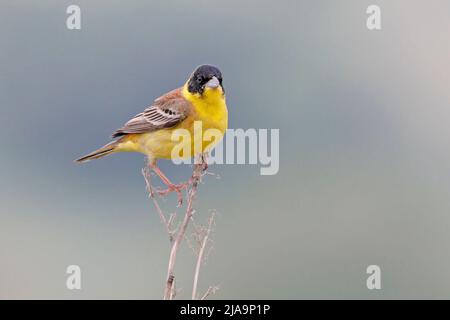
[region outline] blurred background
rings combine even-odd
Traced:
[[[196,65],[207,63],[217,64],[224,74],[231,128],[280,128],[280,172],[273,176],[260,176],[258,165],[216,165],[210,168],[222,178],[206,177],[197,202],[197,223],[205,223],[212,208],[218,211],[213,250],[201,272],[200,288],[203,292],[210,285],[220,285],[216,299],[405,298],[450,298],[450,124],[450,41],[450,3],[444,0],[420,1],[208,1],[204,0],[150,1],[0,1],[0,178],[0,298],[88,299],[95,298],[158,299],[162,298],[170,242],[146,192],[141,172],[145,160],[141,154],[119,154],[79,166],[72,160],[108,142],[111,133],[165,92],[182,85]],[[190,298],[195,257],[185,243],[177,260],[176,274],[180,298]],[[383,289],[369,291],[366,286],[366,267],[372,264],[381,266]],[[82,271],[82,291],[66,289],[66,266],[78,264]],[[371,3],[381,6],[382,31],[368,31],[366,9]],[[81,31],[71,31],[66,28],[66,8],[73,3],[81,7]],[[160,165],[174,181],[188,178],[191,168],[164,161]],[[163,203],[166,211],[174,210],[175,196]]]

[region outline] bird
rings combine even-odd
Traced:
[[[202,154],[212,149],[223,137],[228,126],[228,108],[227,108],[222,74],[218,67],[207,64],[199,66],[192,72],[183,86],[168,92],[158,98],[142,112],[132,118],[112,134],[113,141],[98,149],[76,160],[75,163],[82,163],[120,152],[138,152],[147,156],[150,167],[168,188],[159,194],[166,194],[173,191],[177,192],[179,197],[179,204],[182,200],[181,191],[187,185],[183,184],[174,184],[160,169],[157,165],[157,160],[162,159],[186,158],[196,156],[195,151]],[[200,150],[193,149],[194,139],[190,142],[189,152],[173,154],[173,149],[179,142],[172,140],[172,134],[181,128],[193,135],[196,121],[202,124],[202,130],[215,129],[219,131],[219,138],[212,141],[202,141]]]

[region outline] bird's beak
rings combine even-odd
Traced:
[[[212,77],[206,84],[207,89],[208,88],[210,88],[214,89],[219,87],[220,86],[220,82],[219,81],[216,77]]]

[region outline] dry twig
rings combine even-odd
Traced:
[[[187,196],[186,209],[181,224],[174,230],[173,225],[177,215],[174,213],[167,218],[164,214],[155,197],[155,193],[151,183],[151,170],[146,167],[141,171],[145,179],[149,196],[153,202],[160,218],[168,234],[171,245],[164,296],[164,300],[172,300],[176,295],[174,270],[178,251],[181,244],[185,236],[190,221],[193,221],[194,208],[193,207],[194,201],[197,194],[198,187],[202,177],[206,172],[207,167],[205,159],[203,155],[200,160],[195,162],[192,175],[187,184]],[[205,249],[207,245],[210,233],[214,220],[214,215],[211,215],[206,232],[201,239],[198,253],[197,264],[194,279],[194,285],[192,295],[193,299],[196,297],[197,287],[200,269],[200,267],[205,255]],[[210,287],[207,292],[203,295],[202,299],[214,293],[219,288],[215,287]]]
[[[210,286],[203,296],[202,295],[201,300],[206,300],[207,297],[216,293],[219,288],[218,286]]]
[[[198,281],[200,270],[201,264],[203,263],[204,259],[205,248],[206,248],[214,221],[214,212],[213,212],[210,217],[208,221],[208,226],[205,231],[206,232],[201,232],[198,236],[200,243],[195,271],[194,276],[193,288],[192,293],[192,300],[198,299],[197,298],[197,291]]]

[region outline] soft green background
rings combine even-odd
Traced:
[[[231,128],[280,128],[280,174],[260,177],[258,166],[226,165],[211,167],[222,179],[208,177],[201,187],[197,215],[199,222],[207,220],[209,208],[219,211],[214,236],[214,249],[202,271],[200,282],[202,292],[209,285],[221,285],[215,298],[450,298],[450,104],[450,5],[449,1],[273,1],[161,1],[0,1],[0,298],[118,298],[159,299],[162,295],[169,248],[166,234],[146,193],[140,172],[144,158],[137,154],[121,154],[77,167],[71,160],[107,142],[113,131],[163,93],[182,84],[194,67],[203,63],[214,63],[222,68],[228,101]],[[184,244],[176,269],[181,298],[190,296],[194,256]],[[70,31],[65,28],[66,7],[74,3],[82,7],[82,31]],[[366,27],[366,7],[372,3],[382,6],[382,31],[370,31]],[[66,266],[77,263],[82,269],[82,291],[66,290]],[[365,269],[372,263],[382,268],[382,290],[367,291]],[[161,165],[175,181],[188,177],[191,168],[166,162]]]

